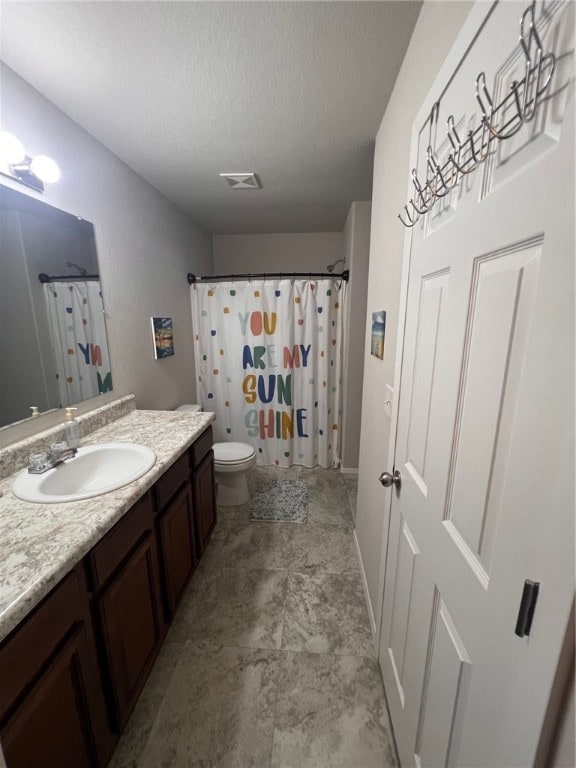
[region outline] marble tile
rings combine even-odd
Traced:
[[[239,570],[231,568],[204,569],[192,583],[191,588],[184,597],[179,610],[179,625],[187,624],[187,636],[190,640],[207,642],[214,645],[277,649],[281,646],[284,606],[287,582],[287,573],[282,571],[260,570]]]
[[[283,653],[278,691],[271,768],[393,768],[397,765],[378,667],[373,658],[299,653]]]
[[[185,642],[188,638],[193,617],[196,610],[196,604],[197,600],[194,596],[202,593],[208,589],[211,581],[213,580],[216,569],[212,564],[206,562],[206,558],[204,556],[199,563],[187,587],[177,608],[176,613],[168,630],[167,639],[179,642]]]
[[[312,523],[317,523],[329,528],[345,529],[352,533],[354,524],[351,512],[349,497],[347,491],[338,487],[335,489],[309,489],[308,515],[308,521]]]
[[[251,522],[246,515],[227,511],[227,508],[220,508],[219,521],[203,559],[212,566],[219,567],[225,566],[250,569],[259,568],[274,570],[286,570],[290,565],[291,558],[290,541],[294,534],[294,529],[301,526],[290,523]]]
[[[307,484],[310,492],[313,497],[319,495],[330,498],[339,497],[345,501],[347,493],[344,477],[339,470],[333,469],[297,467],[297,474],[298,478],[304,480]]]
[[[360,574],[316,574],[290,573],[286,598],[282,648],[286,650],[374,657],[374,649]]]
[[[172,679],[141,759],[137,764],[139,768],[269,768],[274,724],[274,717],[280,661],[280,651],[245,648],[225,648],[200,646],[188,642]]]
[[[185,642],[188,638],[192,619],[193,609],[187,604],[186,595],[178,606],[177,611],[170,626],[166,637],[166,641],[181,642]],[[197,579],[197,574],[194,574],[193,579]]]
[[[220,508],[219,521],[204,559],[206,563],[216,567],[230,567],[251,569],[258,568],[310,572],[345,573],[358,573],[359,568],[353,536],[353,527],[347,520],[343,522],[325,521],[321,510],[316,516],[314,508],[310,511],[308,522],[304,524],[249,521],[248,516]]]
[[[290,559],[289,570],[310,573],[360,573],[353,536],[352,529],[328,526],[310,521],[307,525],[297,527],[290,539]]]
[[[235,506],[230,506],[222,505],[217,503],[218,513],[218,518],[222,517],[234,519],[249,518],[250,506],[250,502],[244,503],[246,504]]]
[[[167,638],[160,652],[141,696],[132,714],[127,727],[115,751],[108,768],[136,768],[145,748],[147,740],[166,694],[178,662],[182,656],[185,646],[184,642],[176,642]]]

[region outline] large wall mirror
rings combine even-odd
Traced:
[[[29,418],[32,405],[42,412],[74,404],[112,390],[112,382],[93,224],[5,186],[0,185],[0,427]]]

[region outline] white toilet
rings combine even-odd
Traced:
[[[256,464],[256,454],[254,448],[249,444],[238,442],[220,442],[213,445],[215,468],[215,476],[217,491],[217,503],[224,506],[238,506],[247,502],[250,498],[247,480],[247,472]],[[197,405],[182,405],[175,410],[182,411],[198,412],[202,409]]]

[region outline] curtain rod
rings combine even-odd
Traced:
[[[350,270],[343,270],[342,273],[300,272],[286,273],[282,272],[278,273],[251,273],[209,276],[198,276],[192,273],[188,273],[187,280],[190,285],[201,281],[206,282],[216,282],[226,280],[244,280],[274,278],[311,278],[316,277],[341,279],[348,283]]]
[[[38,276],[40,283],[47,283],[59,281],[95,281],[100,279],[99,274],[85,275],[67,275],[51,276],[45,273],[39,273]]]

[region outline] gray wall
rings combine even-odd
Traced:
[[[383,361],[369,354],[365,356],[356,530],[370,601],[370,607],[377,627],[381,611],[382,591],[379,576],[387,536],[388,510],[385,506],[385,492],[377,479],[381,472],[390,469],[388,450],[391,423],[384,411],[383,402],[386,384],[393,386],[404,236],[404,230],[396,217],[408,193],[411,131],[416,114],[460,29],[471,7],[471,3],[455,2],[426,2],[423,6],[386,111],[377,134],[375,151],[367,308],[367,320],[375,310],[386,310],[386,335]],[[369,348],[370,322],[366,323],[365,348]]]
[[[245,235],[213,235],[214,267],[217,274],[228,274],[241,272],[316,271],[326,271],[326,266],[343,257],[343,234],[339,232],[320,233],[265,234]]]
[[[189,288],[186,281],[186,272],[209,273],[213,271],[212,238],[101,144],[12,71],[3,65],[0,69],[2,128],[18,136],[30,154],[49,154],[60,164],[62,176],[58,183],[47,187],[41,198],[48,203],[89,220],[94,223],[107,323],[115,396],[134,392],[140,408],[165,409],[183,402],[195,402],[195,393]],[[160,361],[154,360],[149,317],[153,315],[173,316],[176,356]],[[4,431],[0,440],[5,445],[19,436]],[[2,178],[2,182],[26,193],[27,189]]]
[[[365,349],[366,304],[368,284],[368,277],[371,201],[361,201],[353,203],[348,214],[343,232],[346,267],[350,269],[350,279],[347,287],[344,335],[344,350],[342,388],[343,425],[341,455],[343,470],[357,470],[359,465],[360,438],[363,376]]]

